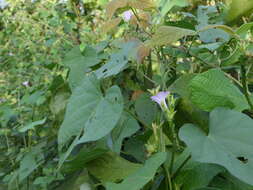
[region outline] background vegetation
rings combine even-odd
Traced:
[[[55,190],[59,189],[70,190],[234,190],[253,190],[253,94],[253,40],[252,36],[253,18],[253,0],[247,0],[79,0],[0,0],[0,166],[0,190]]]

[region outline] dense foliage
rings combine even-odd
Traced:
[[[0,190],[104,190],[253,190],[253,29],[253,0],[247,0],[75,0],[0,0],[0,165]]]

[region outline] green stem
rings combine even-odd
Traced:
[[[147,70],[147,74],[148,78],[152,79],[153,77],[152,62],[151,52],[150,55],[148,57],[149,62]],[[147,84],[148,89],[149,88],[153,88],[153,84],[149,81]]]
[[[242,77],[241,77],[243,88],[243,92],[246,99],[250,107],[251,111],[253,111],[253,104],[250,98],[250,95],[248,89],[247,81],[246,70],[244,65],[241,65],[241,71]]]
[[[172,149],[172,154],[170,164],[170,172],[172,172],[174,163],[175,156],[175,152],[177,151],[178,146],[177,135],[176,135],[174,123],[171,121],[170,120],[169,125],[170,126],[172,133],[172,144],[173,142],[172,147],[173,151]]]
[[[177,175],[186,164],[190,159],[191,157],[191,155],[187,157],[185,161],[184,159],[184,161],[177,169],[172,175],[171,178],[175,178]]]
[[[171,179],[172,179],[170,173],[165,164],[163,164],[163,168],[165,172],[166,176],[166,188],[167,190],[169,186],[169,190],[173,190],[172,182]]]

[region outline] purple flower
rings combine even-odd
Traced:
[[[22,84],[23,86],[28,87],[30,86],[29,81],[24,81]]]
[[[151,97],[152,101],[154,101],[160,105],[161,107],[164,106],[167,108],[166,99],[169,94],[169,92],[167,91],[163,91],[159,92],[154,96]]]
[[[123,13],[123,17],[124,21],[128,22],[131,18],[133,14],[132,11],[126,11]]]

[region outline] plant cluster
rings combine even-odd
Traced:
[[[253,0],[109,0],[47,0],[14,0],[10,1],[0,0],[0,140],[0,190],[61,190],[236,190],[253,190],[253,30]]]

